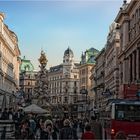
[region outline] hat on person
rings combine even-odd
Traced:
[[[65,119],[64,122],[64,126],[69,126],[70,124],[70,123],[69,119]]]
[[[53,125],[52,121],[48,119],[48,120],[45,121],[45,126],[51,125],[52,127]]]

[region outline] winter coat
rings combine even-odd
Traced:
[[[70,126],[66,126],[60,130],[60,132],[59,139],[62,140],[70,139],[71,140],[78,140],[77,133],[76,135],[76,130],[70,127]]]
[[[93,132],[89,131],[87,131],[83,133],[81,139],[82,140],[89,140],[87,139],[91,140],[95,140],[95,136]]]
[[[41,130],[40,135],[40,139],[49,140],[49,133],[43,130]],[[51,134],[51,136],[53,140],[57,140],[57,135],[55,131],[54,130]]]

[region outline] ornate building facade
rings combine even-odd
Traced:
[[[0,13],[0,107],[7,107],[12,106],[14,101],[13,98],[13,93],[16,92],[19,85],[19,69],[20,61],[19,57],[20,55],[20,51],[18,45],[18,40],[17,36],[14,32],[10,30],[6,24],[4,24],[4,20],[5,16],[3,13]]]
[[[119,24],[118,24],[114,22],[113,22],[110,27],[109,34],[108,34],[106,46],[105,51],[105,89],[104,94],[107,94],[108,98],[118,98],[119,90],[119,69],[118,54],[120,47],[120,35],[119,28],[120,28]]]
[[[76,103],[78,99],[79,93],[79,75],[78,64],[74,62],[74,56],[73,51],[69,48],[64,52],[63,63],[61,64],[50,68],[48,76],[49,82],[49,86],[51,101],[52,104],[60,108],[61,108],[61,111],[65,113],[64,114],[72,115],[76,115],[77,111],[77,108]]]
[[[19,85],[20,85],[21,92],[23,92],[24,96],[25,103],[31,103],[32,97],[34,93],[34,90],[36,82],[36,77],[37,73],[34,69],[34,67],[30,60],[29,60],[24,57],[25,58],[21,59],[20,72],[20,81]],[[20,101],[19,99],[19,103],[23,103]]]
[[[94,101],[95,97],[94,90],[92,90],[93,87],[92,82],[90,78],[92,74],[92,70],[95,65],[95,57],[98,55],[99,51],[93,48],[91,48],[87,50],[83,53],[85,54],[82,53],[81,60],[80,64],[78,68],[79,68],[79,76],[80,80],[79,87],[81,95],[79,99],[79,104],[81,103],[81,105],[79,105],[79,110],[80,112],[81,110],[81,114],[85,112],[86,110],[86,115],[89,114],[90,110],[92,109],[94,105]],[[85,89],[86,93],[83,93]],[[85,110],[85,106],[86,104],[86,108]]]
[[[96,60],[95,70],[93,74],[94,76],[95,83],[94,87],[95,93],[95,104],[96,108],[100,110],[103,106],[104,99],[105,97],[101,94],[104,92],[105,88],[105,83],[104,85],[105,81],[105,48],[103,48],[97,56],[95,60]]]
[[[109,34],[108,32],[107,42],[105,46],[105,49],[104,47],[96,58],[96,66],[95,70],[96,76],[95,75],[96,85],[96,104],[98,109],[103,110],[104,110],[105,107],[109,99],[111,99],[118,98],[119,90],[119,67],[118,54],[120,47],[120,39],[119,24],[113,22],[110,27]]]
[[[125,0],[124,3],[119,12],[115,20],[115,22],[119,23],[120,25],[120,40],[121,38],[119,53],[118,57],[119,59],[119,75],[120,83],[119,98],[136,98],[136,94],[137,92],[140,88],[140,1],[134,0],[130,0],[132,1],[128,4]]]

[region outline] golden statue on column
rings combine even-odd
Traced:
[[[38,59],[42,67],[43,65],[45,67],[46,66],[48,61],[45,54],[43,50],[41,51],[41,55],[39,59]]]

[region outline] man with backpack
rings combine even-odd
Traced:
[[[78,140],[77,134],[75,129],[71,128],[70,123],[71,122],[67,119],[65,119],[64,122],[64,126],[60,131],[59,139],[62,140],[67,140],[65,139],[72,140]]]

